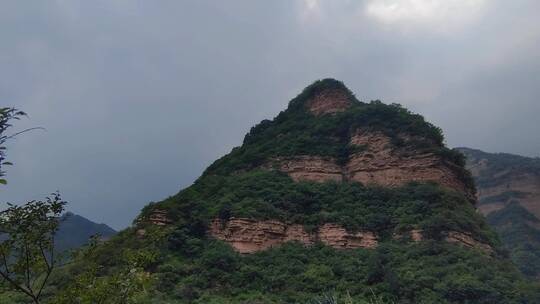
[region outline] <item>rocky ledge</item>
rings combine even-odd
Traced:
[[[392,144],[390,137],[380,132],[358,130],[350,137],[350,145],[357,148],[357,152],[351,154],[347,162],[342,165],[338,164],[337,160],[331,157],[309,156],[304,155],[286,158],[276,158],[269,161],[264,167],[268,169],[276,169],[286,173],[295,181],[305,180],[318,182],[333,181],[355,181],[367,185],[372,184],[387,187],[398,187],[413,181],[422,182],[431,181],[466,194],[470,199],[474,200],[474,195],[472,189],[470,189],[461,181],[452,164],[444,161],[440,156],[435,154],[401,149]],[[402,140],[406,143],[412,139],[402,136]]]
[[[327,223],[321,226],[313,232],[307,232],[302,225],[294,224],[288,224],[275,220],[264,220],[260,221],[246,218],[232,218],[226,221],[219,219],[214,219],[209,228],[208,232],[212,237],[229,243],[235,251],[244,254],[253,253],[275,247],[287,242],[294,241],[299,242],[307,246],[319,242],[337,249],[376,248],[378,244],[378,236],[370,231],[349,232],[341,226],[333,223]],[[487,254],[492,254],[493,250],[491,246],[475,239],[470,234],[456,231],[451,231],[446,233],[445,241],[466,247],[480,250]],[[412,241],[419,242],[425,239],[422,230],[412,230],[409,234]],[[402,239],[405,235],[394,235],[395,239]]]
[[[268,249],[289,241],[296,241],[308,246],[313,244],[318,241],[337,249],[372,248],[377,247],[377,236],[372,232],[367,231],[352,233],[348,232],[342,227],[338,225],[329,223],[318,228],[315,232],[309,233],[305,230],[303,226],[295,224],[289,225],[279,221],[273,220],[260,221],[243,218],[232,218],[227,221],[216,219],[212,222],[209,231],[210,235],[217,239],[222,240],[230,244],[237,252],[245,254],[252,253]]]
[[[492,255],[494,252],[493,248],[489,245],[481,241],[475,239],[470,233],[454,231],[450,231],[445,233],[444,240],[449,243],[457,244],[468,248],[472,248],[477,249],[487,254]],[[414,229],[407,233],[403,234],[397,234],[392,237],[395,239],[401,239],[408,235],[413,242],[419,242],[425,239],[423,230],[419,229]]]
[[[347,92],[343,89],[327,89],[318,93],[306,102],[307,109],[314,115],[319,116],[325,114],[331,114],[345,111],[351,104],[351,101]]]

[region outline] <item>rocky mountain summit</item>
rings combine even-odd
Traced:
[[[426,137],[406,130],[386,130],[362,124],[349,126],[344,125],[335,130],[326,130],[328,139],[340,152],[339,156],[301,151],[297,154],[290,151],[284,155],[280,153],[272,154],[261,160],[262,165],[250,169],[257,170],[276,171],[287,174],[295,182],[311,182],[322,183],[326,182],[351,183],[357,182],[366,185],[381,187],[397,188],[413,182],[431,182],[462,194],[474,203],[474,189],[465,170],[442,152],[450,154],[454,152],[444,148],[437,138]],[[330,222],[320,223],[317,232],[308,234],[301,225],[284,222],[274,218],[269,221],[255,221],[251,218],[236,218],[231,220],[215,218],[209,229],[210,235],[229,243],[240,253],[250,253],[269,248],[290,241],[296,241],[309,245],[319,241],[337,249],[363,248],[377,247],[378,231],[362,231],[348,232],[341,224]],[[352,113],[363,105],[355,101],[351,92],[339,82],[327,80],[310,87],[312,91],[301,107],[304,113],[311,113],[316,120],[336,122],[338,113]],[[462,237],[451,238],[454,242],[491,251],[491,247],[482,240],[476,240],[472,233],[465,231],[450,231],[446,233]],[[277,145],[287,135],[279,134],[274,138],[268,139],[266,145],[274,140]],[[258,131],[256,127],[245,137],[256,136]],[[370,106],[384,106],[376,102]],[[399,107],[395,106],[398,111],[405,111]],[[461,242],[468,238],[472,242]],[[395,233],[402,235],[403,231]]]
[[[340,81],[325,78],[312,84],[290,102],[288,108],[271,120],[264,120],[249,131],[241,145],[209,166],[193,184],[165,200],[147,205],[136,220],[134,225],[101,246],[98,253],[108,265],[114,265],[119,250],[152,250],[156,261],[148,270],[158,283],[154,293],[166,302],[191,303],[302,303],[331,291],[362,301],[377,298],[399,303],[534,303],[540,300],[539,287],[526,281],[500,248],[499,241],[482,216],[476,212],[476,191],[472,177],[465,167],[465,159],[460,152],[446,148],[441,130],[397,104],[388,105],[378,101],[362,102]]]

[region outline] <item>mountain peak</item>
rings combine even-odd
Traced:
[[[56,235],[56,241],[57,250],[60,252],[70,249],[77,248],[87,243],[91,236],[95,235],[99,235],[103,238],[107,239],[116,234],[115,230],[105,224],[98,224],[84,217],[68,211],[62,215],[60,222],[59,228]]]
[[[350,107],[355,100],[354,94],[340,81],[332,78],[325,78],[327,79],[318,80],[313,83],[304,89],[301,94],[291,101],[291,105],[289,108],[293,107],[298,104],[302,104],[307,110],[316,116],[327,114],[332,114],[344,111]]]
[[[270,120],[264,120],[249,131],[241,145],[211,165],[191,186],[160,202],[150,204],[143,209],[133,228],[120,235],[109,248],[160,248],[155,277],[168,278],[164,290],[174,288],[178,299],[196,302],[241,302],[231,294],[241,295],[243,302],[256,302],[268,298],[280,303],[305,303],[313,294],[335,289],[350,290],[352,297],[360,298],[365,290],[378,290],[402,303],[517,303],[515,293],[524,280],[509,275],[508,261],[500,258],[496,239],[474,207],[474,185],[464,166],[463,155],[445,147],[441,130],[397,104],[387,105],[379,101],[361,104],[339,80],[325,79],[314,82],[289,103],[289,108]],[[426,278],[437,278],[437,285],[424,284]],[[455,274],[456,269],[465,276],[465,281]],[[462,296],[464,288],[471,291]],[[245,298],[249,294],[258,298]]]

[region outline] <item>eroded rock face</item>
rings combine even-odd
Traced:
[[[326,224],[320,227],[316,232],[312,233],[306,232],[303,226],[294,224],[288,225],[279,221],[272,220],[260,221],[242,218],[232,218],[225,222],[216,218],[212,223],[209,230],[210,235],[220,240],[227,242],[237,251],[244,254],[260,251],[279,245],[286,242],[296,241],[308,246],[318,241],[337,249],[370,248],[376,247],[377,243],[377,238],[375,234],[371,232],[365,232],[349,233],[341,226],[334,224]]]
[[[468,233],[459,232],[455,231],[451,231],[446,233],[446,237],[443,239],[447,242],[457,244],[469,248],[473,248],[478,249],[482,251],[487,254],[493,254],[493,248],[489,245],[475,239],[474,239],[472,235]],[[405,234],[393,235],[394,239],[401,239],[406,236],[410,237],[410,241],[419,242],[425,240],[424,232],[420,229],[414,229]]]
[[[400,186],[413,181],[423,182],[430,181],[436,182],[443,186],[465,193],[469,196],[473,197],[472,193],[461,181],[449,163],[444,162],[441,157],[432,153],[424,153],[413,151],[406,152],[396,148],[391,142],[389,137],[379,132],[359,131],[352,136],[350,141],[351,145],[362,147],[360,151],[350,156],[349,161],[346,165],[346,170],[347,174],[346,179],[360,182],[363,184],[374,184],[382,186],[391,187]],[[406,137],[402,137],[405,142],[411,139]]]
[[[316,156],[300,156],[293,158],[286,158],[276,159],[266,167],[273,167],[288,174],[294,181],[301,181],[301,180],[318,182],[331,181],[335,181],[339,182],[343,181],[344,176],[342,167],[336,164],[335,160],[331,158],[324,158]]]
[[[485,201],[489,201],[489,203],[479,205],[478,208],[485,216],[492,212],[504,208],[511,200],[518,201],[520,205],[536,216],[540,218],[540,177],[532,174],[512,172],[508,172],[504,177],[504,181],[499,183],[487,186],[481,185],[483,186],[478,187],[478,198],[481,202]],[[504,195],[508,193],[512,193],[512,195]]]
[[[155,209],[157,210],[152,211],[148,218],[148,222],[155,225],[161,226],[165,226],[172,223],[172,221],[168,216],[167,212],[163,210]]]
[[[216,219],[211,223],[208,233],[215,238],[227,242],[239,253],[247,254],[265,250],[287,242],[296,241],[309,246],[319,241],[336,249],[376,248],[378,244],[378,238],[375,233],[368,231],[362,231],[354,233],[349,232],[341,226],[333,223],[327,223],[321,226],[313,233],[308,233],[301,224],[288,224],[275,220],[267,220],[261,221],[244,218],[232,218],[227,221]],[[469,234],[461,232],[451,231],[446,234],[445,241],[480,250],[487,254],[493,254],[492,247],[475,239]],[[413,242],[422,242],[425,238],[422,230],[416,229],[407,233]],[[394,235],[395,240],[402,238],[406,235]]]
[[[446,241],[452,243],[456,243],[469,248],[475,248],[480,250],[488,254],[492,254],[494,249],[490,246],[475,239],[469,234],[455,231],[450,231],[445,239]]]
[[[351,104],[348,94],[344,90],[340,89],[327,89],[320,92],[309,100],[307,101],[306,105],[309,111],[315,115],[320,116],[318,115],[329,114],[345,111]]]
[[[433,181],[445,187],[460,191],[474,201],[474,196],[471,189],[467,188],[452,168],[453,165],[443,161],[441,157],[432,153],[422,153],[398,148],[393,145],[389,137],[380,132],[370,132],[358,130],[350,139],[350,145],[358,147],[358,152],[351,154],[345,165],[339,165],[335,159],[315,156],[298,156],[290,158],[279,158],[271,160],[265,167],[277,169],[288,174],[293,180],[298,181],[302,180],[319,182],[332,181],[355,181],[367,185],[371,184],[388,187],[398,187],[413,181],[422,182]],[[404,142],[411,139],[403,137]]]
[[[423,240],[424,239],[423,235],[423,231],[419,229],[414,229],[410,231],[410,236],[413,241],[418,242]]]
[[[374,233],[365,231],[363,232],[351,233],[347,232],[344,228],[336,224],[328,223],[320,227],[318,233],[317,237],[321,242],[334,248],[343,249],[366,248],[375,248],[378,243],[377,237]]]

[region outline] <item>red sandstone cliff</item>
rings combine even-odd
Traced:
[[[413,181],[424,182],[432,181],[451,189],[459,191],[472,198],[474,193],[460,179],[453,166],[434,153],[424,152],[414,149],[411,142],[420,139],[401,134],[396,135],[403,144],[396,146],[388,135],[381,132],[364,129],[352,130],[347,142],[356,152],[350,154],[345,162],[329,157],[299,155],[292,157],[281,157],[270,159],[262,168],[284,171],[295,181],[304,180],[318,182],[330,181],[341,182],[353,181],[368,185],[372,184],[387,187],[397,187]],[[325,223],[312,232],[307,232],[302,225],[285,223],[275,220],[257,220],[245,218],[231,218],[227,220],[214,219],[208,230],[209,235],[230,244],[236,251],[246,254],[264,250],[291,241],[296,241],[308,246],[320,242],[337,249],[374,248],[378,245],[378,235],[370,231],[350,232],[335,223]],[[350,97],[346,91],[338,89],[328,89],[318,93],[306,103],[307,110],[317,116],[345,111],[351,104]],[[492,253],[491,247],[475,239],[466,233],[452,231],[447,233],[445,241],[479,249],[487,253]],[[167,217],[158,211],[150,216],[150,221],[157,225],[169,225]],[[412,241],[421,241],[425,238],[421,230],[412,230],[410,234]]]
[[[378,244],[378,236],[372,231],[362,231],[353,233],[349,232],[341,226],[333,223],[327,223],[321,226],[314,232],[308,234],[302,225],[294,224],[288,224],[274,220],[263,220],[259,221],[245,218],[232,218],[226,221],[216,219],[211,223],[208,233],[213,237],[228,243],[238,252],[244,254],[253,253],[275,247],[287,242],[295,241],[309,246],[318,241],[337,249],[375,248]],[[445,241],[480,250],[488,254],[494,253],[492,247],[475,239],[469,234],[450,230],[445,237]],[[411,240],[417,242],[424,240],[423,231],[413,229],[410,233]],[[397,235],[393,237],[398,239],[404,236]]]
[[[293,224],[289,225],[278,221],[272,220],[260,221],[243,218],[232,218],[226,222],[218,219],[213,221],[210,227],[209,232],[211,236],[229,243],[237,251],[241,253],[251,253],[263,250],[291,241],[296,241],[306,245],[311,245],[318,241],[335,248],[340,249],[365,248],[373,248],[377,246],[377,238],[374,233],[366,231],[354,233],[349,233],[342,227],[338,225],[328,223],[318,228],[316,232],[310,233],[306,232],[302,225]]]
[[[359,152],[352,154],[344,165],[339,165],[335,159],[329,157],[307,156],[299,156],[287,158],[279,158],[271,160],[265,167],[279,170],[288,174],[296,181],[302,180],[319,182],[330,181],[355,181],[367,185],[371,184],[388,187],[400,186],[413,181],[422,182],[434,181],[445,187],[465,193],[469,198],[474,198],[472,191],[466,187],[450,164],[434,153],[426,153],[407,150],[406,148],[399,148],[392,144],[390,137],[380,132],[372,132],[364,130],[358,130],[350,137],[350,144],[359,148]],[[401,136],[405,143],[411,139]]]
[[[351,104],[348,93],[342,89],[328,89],[318,93],[306,103],[308,110],[315,115],[320,116],[318,115],[329,114],[345,111]]]
[[[352,132],[348,143],[358,151],[351,154],[344,164],[338,163],[336,159],[329,157],[302,155],[291,157],[280,157],[269,160],[262,168],[286,172],[295,182],[301,180],[318,182],[331,181],[339,182],[354,181],[367,185],[371,184],[388,187],[397,187],[413,181],[423,182],[432,181],[445,187],[459,191],[474,199],[472,192],[460,179],[455,170],[438,155],[414,150],[409,144],[413,139],[401,133],[399,137],[404,144],[399,147],[393,144],[390,137],[380,132],[359,129]],[[259,221],[245,218],[232,218],[226,222],[215,218],[210,227],[209,234],[216,238],[229,243],[239,253],[251,253],[270,248],[289,241],[297,241],[306,245],[311,245],[318,241],[337,249],[374,248],[378,243],[378,236],[373,232],[365,231],[353,233],[334,223],[327,223],[321,226],[313,233],[307,233],[302,225],[288,224],[274,220]],[[316,116],[341,112],[351,106],[347,92],[336,89],[329,89],[318,93],[306,103],[307,110]],[[449,232],[446,241],[476,248],[491,253],[491,247],[476,240],[466,233]],[[411,234],[413,242],[424,240],[421,230],[413,230]]]

